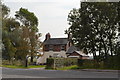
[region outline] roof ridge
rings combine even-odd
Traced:
[[[67,38],[51,38],[47,40],[46,39],[45,44],[67,44],[68,40]]]

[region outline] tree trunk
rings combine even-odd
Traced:
[[[104,48],[105,53],[105,57],[104,61],[106,69],[108,66],[108,58],[107,49],[105,44],[103,40],[102,40]]]
[[[106,45],[103,39],[102,40],[102,36],[100,36],[101,38],[101,42],[103,43],[104,53],[105,54],[104,58],[105,56],[104,61],[105,67],[107,67],[108,62],[108,58],[107,49]]]
[[[92,41],[92,50],[94,59],[97,60],[97,57],[96,59],[97,56],[96,55],[95,44],[93,39]]]
[[[33,54],[31,54],[31,63],[33,63]]]
[[[26,57],[25,63],[25,67],[28,67],[28,61]]]
[[[99,48],[99,57],[101,54],[101,43],[100,41]]]
[[[23,60],[22,58],[22,63],[24,67],[28,67],[28,61],[27,56],[24,56]]]
[[[110,48],[111,56],[113,56],[113,48],[111,39],[109,39]]]

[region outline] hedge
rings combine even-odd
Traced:
[[[76,58],[48,58],[47,61],[46,65],[46,69],[54,69],[67,66],[76,65],[78,63],[78,59]]]

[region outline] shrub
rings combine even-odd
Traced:
[[[18,65],[16,66],[22,65],[22,61],[20,60],[8,61],[10,60],[2,60],[2,64],[5,65]]]
[[[46,69],[53,69],[54,67],[54,59],[52,58],[47,58]]]
[[[78,61],[78,59],[76,58],[64,58],[64,62],[63,60],[64,66],[66,66],[77,65]]]
[[[98,63],[97,63],[93,60],[86,60],[78,59],[78,66],[81,68],[93,68],[98,67]]]
[[[78,58],[48,58],[47,60],[46,69],[55,69],[66,66],[77,65],[78,60],[76,59]]]
[[[5,65],[11,65],[11,62],[8,60],[2,60],[2,64]]]

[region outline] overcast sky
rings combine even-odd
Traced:
[[[16,11],[20,10],[18,9],[22,7],[25,8],[27,8],[29,11],[34,12],[34,13],[37,17],[39,20],[39,24],[38,29],[39,27],[39,32],[43,34],[42,35],[41,40],[44,40],[45,37],[44,37],[47,32],[48,34],[48,31],[51,35],[51,37],[66,37],[68,36],[64,34],[64,30],[68,29],[69,25],[68,24],[67,18],[68,14],[70,11],[71,10],[74,8],[79,8],[80,6],[80,0],[4,0],[3,2],[10,8],[11,12],[11,16],[14,16],[15,11]]]
[[[2,2],[4,2],[11,10],[11,16],[14,16],[15,11],[17,11],[22,7],[27,9],[35,14],[39,20],[39,24],[38,29],[39,27],[39,32],[43,34],[42,35],[41,40],[43,41],[45,37],[45,34],[49,32],[51,35],[51,37],[66,37],[68,36],[64,34],[64,31],[69,27],[67,19],[68,15],[71,9],[72,10],[74,8],[79,8],[80,6],[80,1],[85,1],[83,0],[2,0]],[[115,1],[120,1],[118,0],[114,0]],[[109,1],[113,1],[113,0],[109,0]]]

